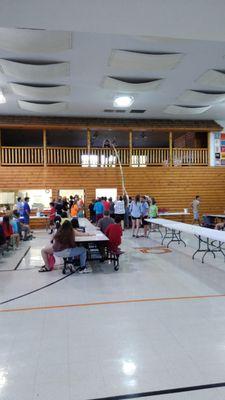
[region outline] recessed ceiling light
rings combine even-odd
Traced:
[[[0,92],[0,104],[6,103],[6,99],[1,90]]]
[[[114,104],[113,102],[114,107],[130,107],[133,102],[134,102],[134,98],[131,96],[119,96],[114,99]]]

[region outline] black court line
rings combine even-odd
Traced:
[[[97,398],[88,400],[118,400],[133,399],[145,397],[159,396],[169,394],[179,393],[204,390],[216,388],[225,387],[225,382],[220,382],[218,383],[206,384],[204,385],[192,386],[176,388],[166,389],[162,390],[136,393],[132,394],[118,395],[114,396]]]
[[[73,271],[65,276],[54,281],[41,287],[28,292],[23,294],[9,299],[2,302],[0,302],[0,305],[3,305],[16,300],[27,296],[42,290],[55,284],[65,279],[71,275],[75,273]]]
[[[25,257],[31,248],[31,246],[29,246],[27,250],[26,250],[24,254],[19,261],[14,269],[15,270],[17,270],[22,261]]]

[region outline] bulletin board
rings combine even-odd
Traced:
[[[218,166],[225,166],[225,132],[216,132],[214,138],[214,143],[215,161],[215,165]]]

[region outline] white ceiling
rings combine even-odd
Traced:
[[[225,70],[225,26],[224,22],[225,8],[225,0],[154,0],[88,0],[57,0],[21,1],[2,0],[0,19],[0,65],[2,59],[39,64],[50,64],[54,62],[69,62],[69,76],[59,77],[53,73],[47,79],[36,73],[35,77],[32,81],[32,68],[28,68],[30,74],[21,79],[21,72],[14,76],[5,74],[0,69],[0,85],[8,102],[0,105],[0,115],[43,115],[130,118],[176,118],[176,113],[167,114],[171,106],[188,106],[187,112],[177,113],[178,119],[208,119],[225,120],[225,102],[212,102],[199,99],[197,103],[179,100],[189,90],[203,91],[213,93],[225,94],[225,86],[219,87],[205,84],[198,80],[205,72],[212,69]],[[132,65],[132,60],[128,58],[123,65],[114,62],[109,65],[115,50],[128,50],[142,53],[180,53],[179,61],[172,68],[169,63],[163,67],[145,68],[141,62],[139,68],[137,60]],[[26,97],[13,92],[11,83],[16,83],[43,86],[46,90],[46,85],[52,86],[49,95],[38,98]],[[124,113],[104,113],[105,109],[112,110],[114,97],[124,93],[132,95],[134,99],[132,106]],[[20,109],[18,101],[46,102],[46,96],[48,101],[63,103],[64,107],[46,106],[46,113],[44,106],[26,106],[27,110]],[[134,78],[133,91],[131,86],[129,93],[129,84],[103,85],[107,78],[120,78],[126,83]],[[70,89],[56,97],[51,94],[58,92],[52,88],[61,85],[69,85]],[[206,109],[205,113],[191,113],[190,106]],[[147,110],[142,114],[129,114],[130,109]],[[161,78],[159,86],[146,83]],[[34,28],[38,30],[24,30],[14,28]],[[39,39],[42,47],[37,47]],[[137,82],[141,82],[139,92]],[[32,93],[30,89],[24,92]]]

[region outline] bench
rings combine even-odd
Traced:
[[[221,253],[225,257],[224,249],[222,247],[223,243],[225,243],[225,232],[203,227],[180,222],[178,222],[160,218],[156,218],[152,219],[146,219],[147,222],[152,222],[166,229],[162,240],[162,245],[166,239],[170,239],[167,244],[167,248],[172,242],[182,243],[186,246],[185,241],[181,237],[181,232],[193,235],[198,238],[198,249],[193,253],[192,259],[194,259],[197,253],[204,253],[202,257],[202,263],[204,263],[204,259],[207,254],[210,253],[215,257],[217,252]]]

